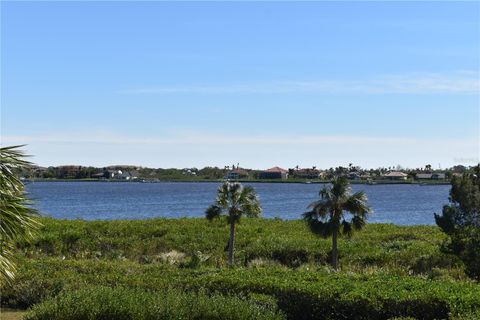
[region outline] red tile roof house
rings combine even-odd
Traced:
[[[284,169],[277,166],[261,172],[259,178],[262,179],[288,179],[288,171]]]

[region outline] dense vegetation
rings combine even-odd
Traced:
[[[235,268],[227,268],[227,255],[225,251],[229,237],[229,226],[218,220],[210,222],[205,219],[161,219],[134,221],[69,221],[42,219],[43,226],[38,238],[30,243],[22,241],[17,242],[18,256],[21,262],[16,281],[2,288],[2,305],[25,308],[41,302],[29,315],[29,319],[48,319],[52,313],[61,314],[80,314],[86,311],[115,314],[131,304],[131,311],[125,311],[125,319],[135,312],[143,312],[139,319],[159,319],[149,315],[152,310],[139,311],[142,301],[157,301],[157,296],[167,295],[178,302],[179,315],[186,310],[182,303],[192,295],[200,297],[198,304],[212,304],[212,311],[219,315],[232,314],[231,319],[243,319],[233,310],[240,306],[250,312],[261,310],[267,316],[295,319],[383,319],[398,317],[412,317],[422,319],[477,319],[480,315],[480,286],[465,275],[463,264],[454,256],[441,252],[439,248],[446,237],[437,227],[421,226],[405,227],[381,224],[372,224],[348,238],[340,238],[338,243],[342,263],[339,272],[334,272],[328,264],[331,247],[330,241],[314,236],[303,221],[287,221],[251,218],[243,220],[237,227]],[[81,306],[76,312],[67,302],[77,298]],[[157,302],[160,311],[163,304]]]
[[[444,206],[442,215],[434,215],[438,225],[449,237],[443,246],[443,251],[455,254],[465,263],[467,274],[480,281],[480,164],[472,174],[465,174],[461,177],[455,177],[452,181],[452,188],[450,194],[450,204]]]
[[[244,299],[219,295],[218,294],[210,295],[200,292],[190,292],[186,293],[176,290],[168,290],[160,292],[151,292],[135,289],[100,287],[93,287],[73,292],[67,292],[34,307],[32,311],[26,316],[26,320],[73,320],[96,319],[136,320],[149,319],[161,320],[180,319],[243,319],[247,320],[254,319],[264,320],[283,319],[282,314],[267,305],[263,305],[251,299]]]

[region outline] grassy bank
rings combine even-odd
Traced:
[[[225,248],[228,240],[228,228],[223,221],[209,222],[204,219],[163,219],[128,221],[70,221],[42,219],[43,226],[34,243],[17,243],[20,266],[16,281],[2,289],[2,305],[25,309],[41,302],[29,315],[29,319],[46,319],[61,308],[67,308],[66,300],[75,299],[91,305],[92,310],[104,310],[87,296],[98,295],[103,303],[113,309],[101,312],[117,312],[114,306],[131,302],[132,310],[141,305],[143,300],[133,299],[129,302],[120,301],[121,292],[144,292],[146,301],[156,301],[155,295],[167,294],[177,301],[186,301],[185,294],[197,297],[207,305],[225,297],[229,302],[219,303],[227,309],[215,309],[221,315],[238,305],[257,313],[260,307],[273,318],[306,319],[385,319],[397,317],[412,317],[420,319],[467,318],[475,319],[480,309],[480,286],[466,278],[461,264],[453,257],[442,254],[438,248],[444,237],[436,227],[424,226],[405,227],[372,223],[349,239],[341,239],[339,243],[341,271],[333,272],[328,265],[330,241],[313,236],[302,221],[286,221],[271,219],[244,219],[237,229],[237,266],[227,269]],[[136,316],[140,319],[158,319],[153,317]]]

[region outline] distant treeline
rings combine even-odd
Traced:
[[[263,170],[245,169],[234,165],[221,168],[217,167],[193,168],[185,168],[181,169],[173,168],[151,168],[132,166],[116,166],[100,167],[68,165],[45,167],[35,166],[30,169],[19,172],[20,176],[26,179],[95,179],[104,180],[108,179],[121,180],[166,180],[170,181],[179,180],[218,180],[227,178],[243,180],[251,180],[262,179]],[[432,174],[439,173],[443,175],[441,179],[448,180],[453,175],[468,172],[470,167],[459,165],[443,170],[434,170],[430,164],[422,168],[406,169],[399,167],[385,167],[373,169],[365,169],[351,164],[347,167],[341,166],[322,170],[315,167],[307,168],[296,168],[284,169],[288,174],[284,175],[282,179],[293,180],[328,180],[340,176],[346,176],[353,180],[376,180],[384,178],[390,172],[400,172],[406,175],[405,180],[417,179],[419,174]]]

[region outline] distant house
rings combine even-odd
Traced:
[[[120,170],[108,170],[104,173],[107,179],[112,179],[129,180],[132,178],[131,174],[128,172]]]
[[[284,169],[277,166],[261,172],[260,173],[259,178],[262,179],[287,179],[288,177],[288,171]]]
[[[106,170],[104,173],[105,177],[108,179],[116,179],[117,176],[123,173],[122,172],[121,170]]]
[[[417,173],[416,175],[416,179],[421,180],[428,180],[432,179],[432,174],[430,173]]]
[[[128,172],[123,172],[115,177],[116,179],[131,180],[132,177],[130,173]]]
[[[228,173],[225,177],[225,179],[232,180],[236,180],[240,179],[247,178],[249,174],[248,173],[247,171],[240,168],[236,168]]]
[[[445,173],[436,173],[432,174],[432,179],[437,180],[442,180],[446,179],[446,177]]]
[[[296,177],[294,178],[311,179],[318,179],[320,178],[322,174],[319,170],[311,168],[307,168],[303,169],[293,170],[293,175]]]
[[[383,176],[384,179],[393,180],[407,180],[408,175],[406,173],[395,171],[391,171]]]
[[[140,172],[136,170],[133,170],[129,172],[130,174],[130,178],[133,180],[138,179],[140,175]]]
[[[446,179],[446,177],[445,173],[420,173],[416,174],[416,179],[421,180],[442,180]]]

